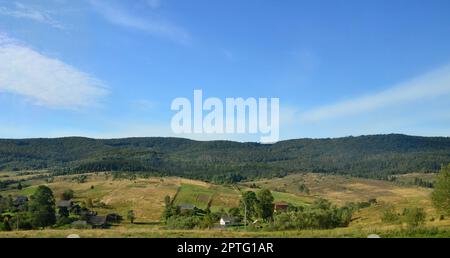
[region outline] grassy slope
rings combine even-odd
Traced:
[[[399,186],[386,181],[374,180],[357,178],[340,176],[333,176],[307,173],[305,174],[296,174],[281,178],[257,181],[244,184],[246,186],[255,183],[257,186],[274,190],[278,190],[282,189],[288,193],[292,193],[300,197],[313,199],[320,197],[324,198],[339,204],[344,204],[347,202],[367,201],[368,199],[375,198],[380,201],[389,202],[399,202],[403,200],[412,198],[427,199],[431,190],[412,186]],[[309,194],[302,193],[299,188],[302,184],[309,188],[310,192]]]
[[[168,195],[172,197],[179,191],[174,203],[178,205],[183,204],[193,204],[202,209],[206,208],[208,202],[212,199],[211,210],[216,211],[222,208],[226,210],[232,207],[237,207],[239,203],[240,194],[237,188],[230,186],[215,185],[199,181],[172,177],[129,180],[114,180],[104,173],[89,174],[85,183],[79,183],[73,179],[77,176],[63,176],[55,177],[53,182],[47,183],[43,180],[37,180],[27,181],[24,185],[31,185],[20,190],[11,190],[0,192],[2,195],[6,196],[10,194],[14,196],[20,195],[24,195],[28,196],[32,194],[38,185],[43,184],[48,185],[54,192],[56,199],[65,189],[71,189],[75,191],[75,201],[83,201],[89,198],[94,201],[100,201],[107,204],[108,208],[96,208],[95,210],[100,214],[105,214],[115,212],[125,216],[128,210],[135,210],[137,217],[137,222],[148,223],[158,222],[164,206],[163,201],[165,196]],[[273,192],[276,199],[290,202],[296,204],[304,204],[304,198],[296,196],[292,194]],[[13,175],[8,179],[16,179]]]
[[[81,201],[87,198],[101,201],[108,204],[109,208],[94,208],[100,215],[114,212],[125,215],[128,210],[133,209],[137,215],[137,226],[125,223],[107,230],[53,230],[9,232],[0,232],[0,237],[64,237],[71,233],[78,233],[82,236],[89,237],[273,237],[364,237],[371,233],[377,233],[383,236],[400,236],[405,233],[400,230],[406,226],[400,225],[386,225],[381,222],[382,209],[388,204],[394,204],[399,211],[405,207],[423,207],[428,211],[427,227],[436,227],[446,230],[450,229],[450,220],[436,221],[432,222],[428,220],[437,217],[429,198],[430,190],[424,188],[399,186],[388,182],[337,176],[324,176],[316,174],[300,174],[278,179],[255,181],[257,185],[271,189],[284,190],[273,192],[275,199],[289,202],[297,205],[309,203],[320,196],[338,204],[349,202],[366,201],[371,198],[376,198],[380,204],[361,210],[355,214],[355,218],[349,228],[327,230],[275,232],[238,232],[226,230],[187,231],[179,230],[163,230],[158,223],[163,207],[163,199],[165,195],[174,196],[178,192],[175,204],[193,204],[203,209],[212,197],[212,210],[225,209],[237,206],[239,201],[239,191],[235,187],[213,185],[204,182],[177,178],[158,178],[127,180],[113,180],[104,174],[89,174],[87,182],[80,184],[73,180],[73,176],[66,176],[56,177],[54,181],[47,185],[53,189],[56,196],[66,189],[73,189],[77,199]],[[26,181],[26,184],[33,185],[20,190],[11,190],[0,192],[4,196],[8,194],[17,195],[30,195],[38,184],[46,184],[43,180]],[[310,190],[310,194],[306,194],[299,191],[299,184],[305,184]],[[241,190],[248,190],[247,186],[252,183],[240,185]],[[448,230],[435,236],[448,236]]]
[[[400,214],[404,208],[411,207],[419,207],[424,208],[427,213],[427,220],[435,219],[435,222],[427,221],[428,226],[445,227],[450,227],[450,221],[446,220],[442,221],[437,221],[438,215],[432,206],[430,198],[431,189],[428,189],[415,186],[401,186],[385,181],[373,180],[356,178],[339,176],[329,176],[317,174],[297,174],[282,178],[252,182],[246,185],[255,183],[258,186],[270,189],[284,189],[288,192],[300,197],[313,199],[318,198],[325,198],[339,205],[342,205],[349,202],[355,202],[366,201],[372,198],[377,198],[378,204],[368,208],[363,209],[356,213],[350,227],[357,228],[368,228],[366,227],[391,229],[392,225],[385,225],[381,220],[383,210],[389,205],[393,205]],[[300,184],[306,185],[310,190],[309,194],[302,193],[299,189]],[[394,226],[399,228],[399,225]]]

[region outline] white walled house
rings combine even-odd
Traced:
[[[229,226],[234,224],[234,219],[232,217],[226,216],[222,216],[224,217],[221,217],[220,221],[220,225],[226,227],[224,226]]]

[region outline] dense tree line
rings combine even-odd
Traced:
[[[417,137],[401,135],[378,135],[374,136],[349,137],[334,139],[304,139],[285,141],[274,144],[242,143],[223,141],[200,142],[176,138],[138,138],[103,140],[83,138],[38,139],[16,140],[0,140],[0,169],[6,170],[49,169],[58,174],[73,174],[100,171],[131,172],[165,176],[180,176],[220,183],[232,183],[248,179],[280,177],[297,172],[313,172],[333,174],[340,174],[381,179],[388,179],[389,175],[413,172],[438,172],[442,164],[450,164],[450,138],[438,137]]]
[[[353,213],[355,210],[355,206],[348,206],[338,207],[323,199],[318,199],[311,205],[307,207],[297,207],[286,212],[275,215],[271,228],[278,230],[303,229],[330,229],[340,227],[347,227],[351,221]]]

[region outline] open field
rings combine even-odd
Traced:
[[[384,209],[392,204],[399,213],[405,208],[415,207],[424,208],[427,214],[427,220],[435,220],[434,222],[428,222],[429,225],[445,228],[450,227],[450,221],[446,220],[442,221],[436,221],[439,216],[433,207],[430,199],[431,189],[414,186],[400,186],[391,182],[376,180],[349,177],[306,173],[292,175],[282,178],[263,180],[247,183],[245,185],[255,184],[259,187],[271,189],[282,189],[299,197],[312,199],[321,198],[327,199],[338,205],[343,205],[350,202],[362,202],[371,199],[377,199],[377,204],[367,208],[362,209],[355,213],[352,221],[349,227],[376,227],[380,228],[386,226],[381,220]],[[302,192],[299,187],[303,184],[309,189],[309,193]],[[409,177],[421,176],[418,174],[414,174]]]
[[[26,181],[25,185],[32,185],[21,190],[7,190],[0,193],[5,196],[9,195],[16,196],[23,195],[28,196],[32,195],[37,186],[41,184],[45,184],[51,188],[57,198],[64,190],[71,189],[75,191],[75,197],[74,201],[83,201],[89,198],[94,202],[102,202],[107,206],[93,209],[101,215],[114,212],[125,216],[128,210],[134,210],[136,214],[137,218],[136,222],[149,223],[159,222],[160,216],[164,207],[164,197],[167,195],[172,198],[176,195],[174,203],[178,205],[185,204],[192,204],[202,209],[206,208],[208,202],[211,200],[211,210],[216,211],[222,208],[226,210],[239,205],[240,193],[237,188],[231,186],[215,185],[204,182],[173,177],[141,179],[141,178],[131,180],[125,179],[115,180],[109,175],[105,173],[95,173],[91,174],[87,174],[87,179],[82,183],[77,182],[77,176],[59,176],[54,178],[52,182],[48,183],[44,180],[38,180]],[[295,195],[286,193],[274,193],[276,200],[284,201],[296,204],[302,204],[304,199]]]
[[[396,183],[408,185],[412,185],[416,184],[413,182],[418,179],[422,180],[426,182],[435,183],[437,173],[408,173],[410,174],[395,175]]]
[[[297,195],[306,199],[325,198],[337,204],[343,204],[350,202],[366,201],[375,197],[378,201],[389,202],[400,202],[409,199],[426,199],[429,195],[431,191],[430,189],[421,188],[413,186],[399,186],[386,181],[365,179],[350,177],[305,173],[303,174],[296,174],[281,178],[261,180],[244,184],[246,186],[254,183],[261,188],[267,188],[273,190],[280,190]],[[305,186],[309,189],[309,193],[302,192],[300,189],[301,184]]]
[[[386,181],[372,180],[340,176],[329,176],[317,174],[297,174],[282,178],[268,179],[239,184],[238,186],[216,185],[200,181],[171,177],[160,178],[114,179],[108,173],[90,173],[82,183],[77,179],[80,175],[60,176],[52,178],[48,183],[46,178],[25,181],[23,190],[11,189],[0,191],[0,195],[31,195],[39,184],[45,184],[54,191],[56,198],[65,190],[72,189],[75,193],[75,201],[84,201],[89,198],[95,203],[102,203],[106,205],[95,205],[93,209],[101,215],[117,213],[125,217],[128,210],[134,210],[137,216],[136,224],[123,223],[119,225],[114,225],[109,229],[76,230],[72,229],[53,229],[25,231],[0,232],[0,237],[64,237],[72,233],[76,233],[83,237],[365,237],[369,234],[376,233],[386,237],[406,236],[449,236],[450,221],[447,217],[441,221],[431,204],[430,196],[431,190],[415,186],[400,186]],[[377,204],[361,209],[355,213],[349,227],[329,230],[309,230],[278,232],[248,232],[241,229],[187,230],[167,230],[159,222],[163,208],[164,195],[175,197],[174,204],[192,204],[204,209],[210,201],[212,211],[239,206],[240,191],[255,190],[254,186],[271,189],[276,201],[283,201],[296,205],[307,205],[319,198],[325,198],[338,205],[342,205],[349,202],[361,202],[376,198]],[[422,207],[427,213],[425,228],[427,233],[405,231],[407,227],[399,224],[389,225],[381,221],[383,210],[389,205],[394,205],[398,212],[409,207]],[[14,178],[14,173],[1,172],[0,177],[7,174],[9,178]],[[301,189],[300,185],[305,185],[308,191]]]
[[[259,231],[255,232],[240,230],[241,231],[216,229],[206,230],[168,230],[156,225],[122,225],[124,226],[113,227],[109,229],[92,229],[88,230],[66,229],[52,229],[28,231],[22,231],[0,232],[0,238],[64,238],[71,234],[77,234],[83,238],[212,238],[268,238],[272,237],[277,238],[365,238],[371,234],[379,234],[382,238],[403,237],[450,237],[450,224],[444,228],[428,226],[417,230],[409,230],[406,228],[399,228],[395,226],[379,227],[357,227],[341,228],[326,230],[301,230],[279,231]]]

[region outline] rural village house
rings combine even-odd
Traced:
[[[225,227],[228,226],[234,225],[236,223],[236,219],[230,216],[222,216],[220,220],[220,225]]]
[[[274,212],[277,213],[281,212],[286,211],[289,205],[288,203],[284,202],[275,202],[274,205]]]
[[[72,207],[73,203],[71,200],[61,200],[57,202],[56,205],[57,208],[67,208],[68,210]]]

